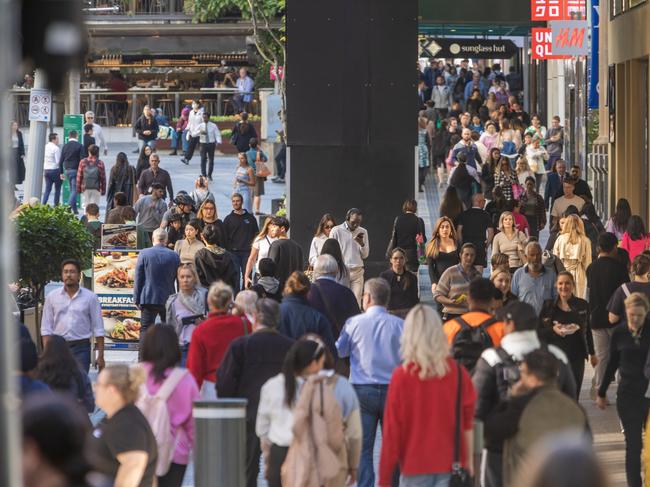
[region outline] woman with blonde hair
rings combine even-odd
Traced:
[[[456,231],[453,223],[450,218],[443,216],[437,220],[432,233],[432,238],[426,246],[425,252],[431,285],[432,293],[434,292],[441,275],[450,267],[459,263],[459,257]]]
[[[495,235],[492,244],[492,252],[506,254],[509,258],[509,269],[512,274],[520,267],[526,263],[524,247],[525,247],[527,238],[525,234],[516,228],[513,214],[509,211],[505,211],[500,215],[498,229],[501,231]]]
[[[568,272],[573,276],[575,284],[574,292],[576,297],[584,299],[586,295],[587,280],[586,271],[592,260],[591,243],[589,239],[585,234],[584,225],[581,218],[576,215],[570,215],[566,217],[564,225],[560,234],[554,244],[553,249],[553,254],[558,257]]]
[[[130,366],[126,364],[111,364],[101,371],[95,384],[96,403],[106,414],[106,420],[100,423],[92,436],[90,455],[97,469],[114,480],[115,487],[152,487],[155,482],[157,455],[156,441],[148,421],[135,404],[139,396],[141,387],[147,379],[147,373],[141,365]]]
[[[308,261],[310,266],[314,266],[318,257],[321,253],[324,242],[328,239],[332,229],[336,226],[336,222],[333,216],[329,213],[325,213],[321,218],[318,225],[311,243]]]
[[[430,307],[419,303],[409,312],[404,323],[404,330],[401,341],[402,366],[394,370],[388,390],[382,426],[383,435],[379,471],[379,486],[390,487],[394,470],[399,464],[402,486],[417,485],[427,485],[436,486],[449,485],[453,463],[458,462],[472,474],[473,418],[476,395],[471,379],[467,371],[452,359],[442,325],[441,317]],[[454,458],[455,441],[459,441],[459,459]]]
[[[527,178],[530,177],[535,178],[535,173],[531,170],[527,160],[525,157],[521,157],[517,160],[516,167],[516,172],[519,183],[520,186],[525,187]]]
[[[248,260],[246,264],[244,279],[244,289],[248,288],[256,281],[255,276],[257,273],[257,267],[261,259],[268,257],[269,250],[272,243],[278,239],[279,231],[279,226],[271,224],[273,218],[267,218],[260,232],[253,242]]]
[[[511,285],[512,277],[507,266],[505,267],[497,267],[493,269],[489,279],[502,294],[502,299],[499,307],[503,307],[513,301],[517,301],[518,297],[511,292]]]

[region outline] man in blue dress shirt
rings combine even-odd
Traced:
[[[358,475],[358,487],[375,487],[375,481],[373,466],[373,451],[378,421],[382,421],[388,386],[394,369],[401,364],[400,341],[403,330],[403,320],[388,313],[386,308],[390,299],[390,287],[387,281],[382,278],[372,278],[365,283],[362,300],[364,313],[350,318],[346,323],[336,343],[337,349],[340,357],[350,357],[351,367],[350,380],[356,391],[360,403],[363,434],[363,443]]]
[[[237,113],[248,111],[248,108],[253,98],[254,81],[248,74],[246,68],[241,68],[239,71],[239,77],[236,82],[237,93],[233,96],[232,101]]]

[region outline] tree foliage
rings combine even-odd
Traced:
[[[209,22],[220,18],[241,15],[242,19],[251,20],[252,16],[251,9],[248,0],[186,0],[185,5],[186,10],[194,16],[195,20],[202,22]],[[254,7],[259,13],[271,19],[283,13],[286,5],[285,0],[254,0]]]
[[[93,238],[82,223],[66,208],[62,206],[55,206],[40,205],[26,208],[15,219],[19,257],[19,279],[23,284],[29,286],[39,300],[42,290],[48,282],[61,279],[60,264],[64,259],[73,258],[82,262],[83,268],[91,267],[93,244]]]

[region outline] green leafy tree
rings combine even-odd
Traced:
[[[44,288],[50,281],[59,281],[61,276],[60,264],[65,259],[72,258],[82,261],[82,268],[89,268],[91,264],[93,245],[93,238],[82,223],[64,206],[56,206],[39,205],[35,207],[28,207],[20,212],[15,220],[19,258],[19,279],[22,285],[28,286],[40,304]]]
[[[253,30],[252,34],[257,51],[263,62],[258,67],[258,71],[268,72],[269,66],[279,66],[285,74],[281,79],[277,79],[274,87],[276,93],[281,95],[281,111],[280,115],[285,136],[287,132],[286,127],[286,52],[284,31],[284,16],[279,26],[277,20],[284,13],[286,5],[285,0],[186,0],[185,7],[187,11],[193,15],[195,20],[202,22],[212,21],[226,15],[240,14],[243,18],[251,21]]]

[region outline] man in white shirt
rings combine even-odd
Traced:
[[[188,123],[186,128],[187,132],[187,139],[189,142],[188,152],[181,158],[181,162],[186,165],[189,165],[189,162],[193,156],[194,151],[199,142],[201,126],[203,122],[203,109],[200,105],[199,100],[192,101],[192,109],[188,116]]]
[[[85,124],[93,124],[93,130],[92,134],[96,142],[96,145],[102,150],[104,155],[108,155],[108,148],[106,140],[102,130],[101,126],[95,123],[95,114],[91,111],[87,111],[85,114]]]
[[[238,93],[233,96],[232,102],[237,113],[248,112],[248,105],[252,101],[253,95],[254,82],[252,78],[249,77],[246,69],[242,67],[239,71],[239,77],[237,80],[236,85]]]
[[[49,198],[53,184],[55,188],[54,205],[59,205],[61,192],[62,180],[60,168],[61,150],[57,143],[59,143],[58,134],[54,133],[50,133],[48,137],[48,142],[45,147],[44,154],[44,171],[45,189],[42,200],[42,204],[47,204]]]
[[[88,374],[91,358],[91,346],[90,337],[95,336],[97,354],[96,359],[97,366],[100,371],[104,366],[104,327],[100,303],[96,295],[92,291],[79,286],[81,275],[81,263],[73,259],[68,259],[63,261],[61,268],[63,287],[49,293],[45,300],[41,325],[41,333],[45,346],[52,335],[58,335],[63,337],[83,370]]]
[[[369,254],[369,240],[367,231],[360,226],[362,222],[362,211],[356,208],[352,208],[347,213],[346,220],[343,224],[335,226],[330,233],[330,237],[338,241],[341,248],[344,263],[348,269],[350,276],[350,287],[354,294],[360,306],[363,294],[364,276],[364,267],[363,260],[367,258]]]
[[[216,124],[210,121],[210,113],[204,112],[202,117],[203,121],[199,127],[200,157],[201,155],[201,174],[212,182],[212,176],[214,164],[214,157],[216,145],[222,143],[222,140],[220,131]],[[208,167],[206,173],[206,162],[209,162]]]

